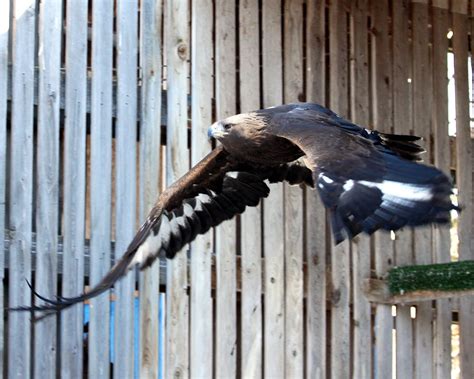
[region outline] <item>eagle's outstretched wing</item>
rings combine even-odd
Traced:
[[[315,104],[300,104],[287,111],[274,114],[270,119],[267,131],[291,141],[304,152],[306,165],[312,170],[314,181],[324,204],[330,212],[333,233],[336,243],[354,236],[363,231],[370,234],[378,229],[397,230],[406,225],[413,226],[436,222],[447,222],[450,218],[449,211],[458,208],[451,203],[452,184],[449,178],[439,170],[433,167],[416,163],[423,149],[413,142],[420,138],[412,136],[403,136],[384,134],[362,128],[347,121],[330,111]]]
[[[256,168],[236,160],[225,151],[222,146],[218,146],[183,176],[162,193],[146,219],[123,255],[98,284],[82,295],[71,298],[48,299],[35,292],[36,296],[46,304],[14,309],[29,311],[46,311],[39,319],[52,312],[58,311],[101,294],[108,289],[133,266],[137,265],[141,268],[148,266],[159,257],[171,258],[188,243],[194,240],[196,235],[206,233],[210,228],[243,212],[247,206],[257,206],[261,198],[268,197],[269,189],[264,181],[274,182],[287,181],[291,184],[313,184],[311,173],[305,166],[297,163],[284,164],[276,166]]]

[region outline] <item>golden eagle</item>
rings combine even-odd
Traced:
[[[56,311],[95,296],[108,289],[135,264],[144,269],[159,257],[173,258],[178,251],[198,235],[244,211],[247,206],[255,206],[270,193],[266,182],[287,182],[291,184],[304,184],[317,190],[330,216],[332,232],[336,244],[363,232],[370,234],[379,229],[397,230],[403,227],[449,222],[451,210],[458,209],[451,201],[452,183],[446,175],[436,168],[416,163],[424,150],[415,143],[419,136],[387,134],[359,127],[320,105],[311,103],[294,103],[237,115],[218,121],[209,127],[208,136],[218,140],[221,144],[161,194],[124,254],[97,286],[77,297],[52,300],[36,295],[50,304],[23,309]]]

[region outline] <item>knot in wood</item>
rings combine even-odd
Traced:
[[[333,305],[337,305],[339,302],[341,298],[341,293],[340,289],[334,289],[332,293],[332,298],[331,298]]]
[[[180,42],[177,47],[177,51],[178,57],[182,60],[186,60],[187,58],[187,53],[188,51],[187,44],[183,42]]]

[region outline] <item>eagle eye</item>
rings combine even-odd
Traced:
[[[229,130],[233,125],[232,123],[225,123],[224,122],[223,127],[225,130]]]

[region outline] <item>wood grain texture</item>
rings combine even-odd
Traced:
[[[284,311],[284,247],[283,200],[283,186],[279,184],[269,185],[270,189],[269,197],[263,202],[264,216],[263,240],[265,261],[264,268],[264,286],[265,290],[264,305],[264,377],[280,378],[284,377],[285,364],[284,357],[285,352],[284,329],[285,324]],[[281,52],[282,48],[281,9],[274,6],[274,2],[267,0],[262,0],[262,46],[263,80],[263,107],[279,105],[283,102],[283,62]]]
[[[237,248],[235,220],[231,220],[216,227],[216,268],[217,274],[216,303],[216,377],[235,377],[237,368],[237,334],[236,323],[237,319],[236,300],[236,274],[235,259]],[[235,5],[235,0],[226,1],[218,0],[215,5],[216,23],[215,27],[216,81],[216,105],[217,119],[225,118],[236,113],[236,94],[235,59],[236,51],[235,38],[236,34]]]
[[[449,145],[448,122],[448,94],[447,63],[448,43],[447,34],[450,28],[450,16],[446,4],[438,4],[439,8],[433,3],[432,17],[433,45],[432,49],[433,59],[433,105],[434,163],[441,170],[448,173],[450,166],[450,149],[445,148]],[[451,376],[451,330],[452,316],[451,304],[449,300],[438,300],[436,304],[436,322],[434,326],[434,376],[441,379]],[[434,256],[436,264],[451,261],[450,252],[451,240],[449,226],[437,225],[434,229]]]
[[[410,0],[404,0],[392,4],[393,30],[393,101],[393,122],[394,132],[400,134],[410,134],[412,130],[412,66],[406,62],[412,62],[412,46],[409,36]],[[396,365],[397,375],[409,378],[413,377],[414,369],[413,357],[414,353],[413,328],[413,321],[410,314],[410,306],[399,305],[396,310]],[[411,227],[396,232],[395,247],[395,264],[399,266],[413,264],[413,233]]]
[[[392,109],[392,81],[391,58],[388,23],[389,17],[388,1],[371,2],[372,28],[371,38],[372,54],[372,107],[374,127],[378,130],[384,132],[391,132],[393,126]],[[374,330],[375,338],[374,365],[374,372],[376,376],[387,377],[392,374],[392,337],[393,321],[391,305],[377,305],[375,312]],[[375,272],[377,276],[383,276],[393,264],[394,254],[392,241],[388,232],[380,231],[374,234],[374,246]]]
[[[91,219],[90,242],[91,255],[90,274],[90,282],[92,286],[98,283],[109,269],[111,253],[110,246],[112,221],[111,217],[112,195],[112,73],[113,41],[113,1],[93,2],[92,17],[92,51],[91,116],[90,157],[91,161],[90,176],[90,215]],[[110,295],[108,291],[90,301],[90,313],[88,351],[88,372],[99,377],[110,377],[109,357],[110,353],[110,330],[108,326],[110,322]]]
[[[189,155],[187,149],[187,135],[188,113],[187,94],[189,70],[188,60],[189,56],[189,9],[187,3],[168,0],[165,5],[166,62],[167,66],[167,100],[168,104],[167,121],[166,178],[166,186],[170,185],[189,169]],[[187,292],[187,258],[184,249],[172,260],[167,260],[167,280],[166,319],[166,369],[165,378],[187,378],[189,374],[189,355],[188,351],[189,339],[189,298]]]
[[[192,49],[192,71],[191,75],[192,87],[192,125],[191,156],[192,164],[196,163],[211,150],[210,142],[206,140],[208,127],[212,122],[212,100],[214,80],[213,75],[213,8],[211,3],[202,0],[192,2],[192,13],[194,17],[192,23],[192,46],[200,46],[196,49]],[[212,377],[214,359],[213,354],[213,308],[211,290],[212,247],[213,233],[208,231],[207,235],[199,235],[191,245],[191,278],[190,311],[191,315],[190,326],[190,376],[206,378]]]
[[[429,44],[429,31],[428,27],[429,19],[428,6],[424,4],[412,3],[413,40],[413,116],[414,134],[422,137],[426,141],[430,141],[431,135],[431,112],[427,112],[427,109],[432,109],[433,102],[432,93],[432,65]],[[415,368],[415,378],[433,377],[433,353],[432,310],[431,304],[424,303],[417,306],[415,325],[415,349],[416,353]],[[433,235],[431,226],[417,227],[414,232],[414,254],[416,264],[430,263],[432,259],[432,241]],[[429,143],[425,143],[424,147],[427,151],[424,157],[425,162],[431,162],[431,151]]]
[[[241,377],[256,378],[262,377],[262,295],[262,231],[261,206],[256,207],[247,207],[246,211],[241,215],[241,284],[241,348]],[[259,0],[252,0],[245,2],[241,2],[239,10],[239,74],[240,112],[248,112],[260,108],[259,27]]]
[[[14,231],[10,247],[9,288],[9,306],[27,305],[31,304],[31,294],[24,280],[31,280],[31,230],[33,183],[33,96],[35,36],[35,1],[25,1],[20,8],[14,3],[13,10],[11,45],[11,50],[13,66],[12,77],[11,132],[10,168],[9,228]],[[31,333],[30,315],[25,313],[16,313],[10,315],[8,322],[10,326],[8,333],[8,377],[17,378],[27,377],[30,373],[31,343]]]
[[[305,325],[306,329],[306,373],[309,378],[326,378],[326,352],[327,304],[326,287],[328,280],[326,272],[326,253],[327,249],[326,234],[326,213],[317,190],[306,189],[306,196],[306,255],[307,269],[306,274],[307,296]],[[326,66],[325,57],[326,50],[325,45],[325,28],[326,18],[324,1],[312,1],[307,4],[306,54],[307,58],[306,73],[306,97],[307,101],[325,104],[326,75],[325,70]]]
[[[116,257],[120,257],[126,250],[136,231],[136,149],[137,87],[138,11],[136,3],[125,0],[118,0],[117,5],[117,38],[118,42],[117,51],[117,108],[115,160],[116,164],[115,181],[115,203],[116,207],[115,222]],[[115,356],[128,358],[115,360],[114,367],[114,377],[132,377],[134,372],[135,358],[133,351],[134,339],[134,303],[135,273],[132,269],[116,286],[115,323]]]
[[[161,146],[161,124],[160,126],[162,91],[161,87],[162,73],[162,63],[161,59],[162,47],[162,2],[146,0],[140,3],[140,42],[139,46],[141,77],[142,82],[139,109],[141,123],[139,138],[140,143],[139,160],[140,173],[139,214],[140,221],[144,221],[157,196],[159,186]],[[159,353],[163,354],[158,345],[159,331],[159,302],[160,264],[157,262],[140,273],[140,313],[140,348],[138,367],[138,377],[143,378],[156,378],[159,374]]]
[[[303,362],[304,355],[303,346],[303,257],[304,253],[303,224],[303,193],[301,187],[284,184],[284,191],[285,206],[284,210],[285,224],[285,321],[285,377],[303,377]],[[303,1],[285,0],[284,6],[284,103],[303,101]]]
[[[468,48],[467,39],[468,31],[467,2],[460,0],[456,7],[453,2],[453,40],[455,83],[456,115],[456,183],[458,190],[458,204],[465,204],[463,211],[459,214],[458,225],[458,235],[459,243],[458,247],[459,259],[464,260],[472,260],[474,256],[474,251],[471,245],[472,221],[472,149],[469,113],[468,62]],[[460,352],[461,378],[468,378],[474,376],[474,363],[470,357],[470,353],[474,346],[474,327],[472,321],[474,310],[474,300],[470,298],[465,298],[460,301],[459,319],[460,331]]]
[[[350,311],[349,307],[350,295],[350,243],[346,241],[336,246],[332,244],[331,255],[331,269],[332,281],[330,285],[331,321],[331,352],[330,356],[331,376],[338,378],[349,377],[351,364],[350,343]],[[329,105],[332,110],[344,117],[349,117],[349,68],[348,55],[346,2],[341,0],[331,2],[329,9],[329,29],[335,31],[329,34],[330,53],[329,60],[330,85],[329,90]]]
[[[0,259],[0,309],[3,309],[5,305],[4,293],[4,275],[5,263],[3,258],[5,253],[5,236],[6,196],[7,146],[7,87],[9,50],[10,8],[10,1],[0,3],[0,25],[3,25],[0,29],[0,77],[5,78],[5,80],[0,81],[0,255],[3,259]],[[4,373],[5,361],[5,324],[3,316],[0,320],[0,372]]]
[[[75,296],[84,290],[84,257],[85,215],[86,165],[85,161],[86,153],[86,78],[87,56],[87,4],[83,2],[68,2],[66,10],[66,22],[68,29],[66,36],[66,57],[65,120],[64,171],[64,199],[63,220],[64,248],[63,271],[62,296]],[[83,373],[83,304],[78,304],[62,312],[61,325],[61,377],[81,377]]]
[[[362,293],[362,280],[371,276],[371,258],[370,237],[366,235],[359,235],[352,245],[353,297],[353,354],[354,358],[353,377],[360,378],[369,378],[372,373],[372,352],[371,343],[372,339],[371,306]],[[351,14],[351,105],[351,119],[360,126],[368,125],[370,118],[370,109],[369,102],[370,98],[369,77],[369,53],[367,24],[368,14],[368,1],[360,0],[352,3]]]
[[[57,295],[57,244],[59,189],[59,102],[60,80],[61,29],[62,13],[62,1],[49,1],[41,4],[39,18],[38,62],[39,66],[39,93],[37,141],[37,170],[38,174],[36,212],[36,246],[37,252],[35,286],[40,293],[50,299]],[[56,327],[57,317],[53,316],[37,324],[35,329],[34,372],[36,377],[56,378],[56,364],[57,338]]]

